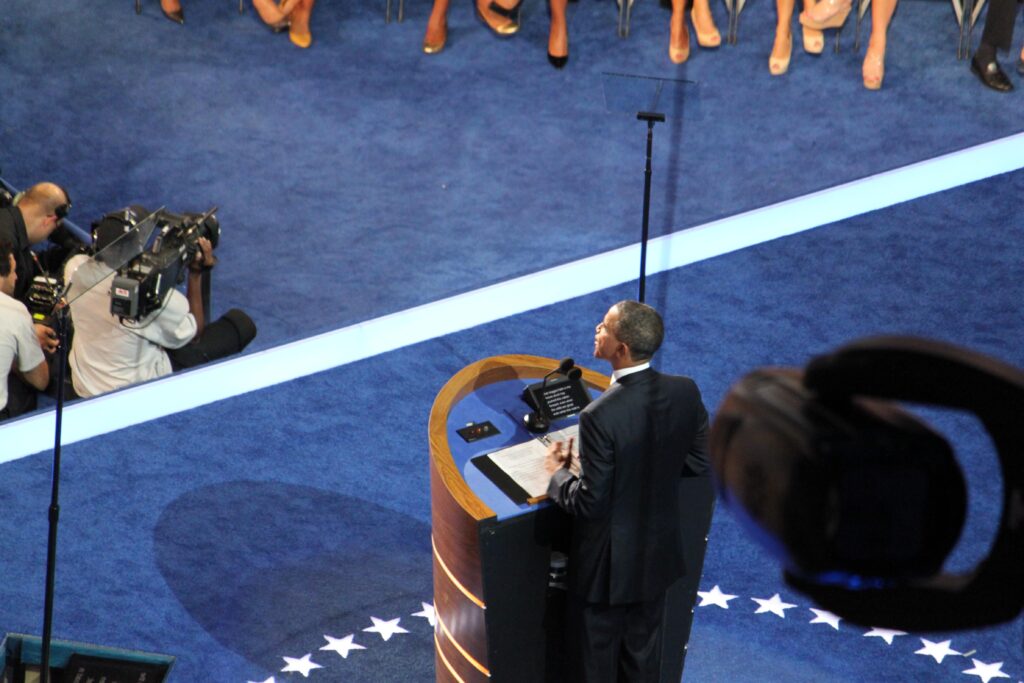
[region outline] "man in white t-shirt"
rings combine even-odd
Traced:
[[[35,332],[32,319],[25,305],[13,298],[17,280],[17,273],[13,243],[0,239],[0,419],[14,417],[8,405],[8,381],[12,373],[20,375],[23,380],[41,392],[49,383],[49,369]]]
[[[105,264],[85,255],[76,255],[65,266],[65,281],[72,283],[67,295],[71,301],[71,317],[75,333],[69,357],[73,386],[77,396],[90,397],[132,384],[171,374],[173,368],[167,350],[180,348],[192,341],[198,332],[203,318],[202,305],[194,313],[188,297],[177,290],[170,290],[162,307],[139,321],[123,320],[111,313],[110,287],[114,272]],[[189,295],[199,284],[193,285],[194,277],[188,277]]]
[[[232,309],[216,320],[209,321],[209,304],[204,295],[214,263],[213,244],[207,237],[198,237],[195,258],[188,266],[185,293],[169,289],[160,308],[139,319],[123,318],[111,312],[111,287],[115,271],[104,260],[104,249],[149,212],[142,207],[132,208],[109,215],[92,226],[96,256],[76,255],[66,263],[64,274],[74,333],[69,358],[73,389],[78,396],[89,397],[170,374],[175,370],[194,367],[241,351],[256,336],[255,324],[243,311]]]

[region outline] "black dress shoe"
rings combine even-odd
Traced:
[[[984,65],[980,65],[976,59],[972,58],[971,65],[971,69],[986,86],[994,90],[1001,92],[1010,92],[1014,87],[1000,67],[997,61],[993,60]]]
[[[161,7],[161,9],[165,17],[171,21],[183,25],[185,21],[183,9],[173,11],[169,11],[165,10]]]

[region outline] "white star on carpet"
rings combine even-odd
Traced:
[[[972,658],[973,668],[961,672],[965,674],[978,676],[982,679],[982,683],[988,683],[993,678],[1009,678],[1009,676],[1001,671],[1002,662],[997,662],[990,664]]]
[[[426,618],[431,627],[436,627],[436,614],[434,606],[425,602],[421,602],[423,609],[419,612],[411,614],[413,616]]]
[[[828,624],[836,630],[839,630],[839,623],[841,618],[834,614],[828,611],[812,608],[809,610],[817,616],[808,623],[821,623]]]
[[[321,665],[311,661],[311,653],[307,653],[305,656],[299,659],[287,657],[282,658],[288,663],[280,672],[295,672],[300,673],[303,677],[308,678],[310,670],[322,668]]]
[[[941,663],[946,656],[951,655],[960,655],[961,653],[950,648],[950,640],[937,643],[921,638],[923,647],[915,652],[915,654],[932,656],[937,663]]]
[[[795,607],[798,605],[782,602],[780,596],[777,592],[772,598],[766,599],[750,598],[759,604],[758,608],[755,612],[755,614],[770,612],[777,615],[781,618],[785,618],[784,610]]]
[[[724,609],[729,609],[728,601],[737,597],[736,595],[724,594],[717,584],[709,591],[697,591],[702,601],[697,605],[701,607],[711,605],[719,606]]]
[[[362,629],[366,632],[375,632],[381,635],[383,641],[388,641],[392,635],[400,633],[408,633],[408,631],[398,625],[400,618],[397,618],[387,621],[371,616],[374,626]]]
[[[899,636],[907,635],[907,633],[902,631],[896,630],[873,627],[871,630],[863,634],[863,637],[878,637],[883,639],[888,645],[892,645],[894,637]]]
[[[342,658],[346,658],[351,650],[362,650],[367,648],[353,642],[354,634],[351,634],[343,638],[338,639],[324,634],[324,638],[328,641],[328,644],[320,648],[320,650],[337,652]]]

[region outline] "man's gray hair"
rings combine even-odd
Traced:
[[[617,323],[612,331],[616,338],[629,348],[631,358],[635,361],[642,361],[650,359],[661,346],[664,335],[664,325],[661,317],[655,309],[648,305],[633,300],[623,300],[614,305],[619,315]]]

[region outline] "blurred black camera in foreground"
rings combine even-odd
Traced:
[[[910,337],[879,337],[857,341],[811,361],[806,369],[760,369],[747,375],[731,388],[717,412],[710,439],[712,465],[721,497],[757,539],[783,562],[786,582],[836,614],[862,625],[929,631],[971,628],[1013,620],[1024,606],[1024,372],[995,359],[945,343]],[[941,574],[943,563],[960,535],[966,512],[966,487],[948,441],[894,401],[952,407],[976,414],[993,440],[1004,476],[1001,527],[987,557],[966,574]]]
[[[215,215],[215,207],[202,214],[191,213],[177,214],[162,208],[152,213],[140,206],[132,206],[108,214],[92,224],[92,233],[96,257],[116,272],[111,288],[111,313],[122,318],[136,320],[143,318],[161,307],[168,292],[183,282],[189,267],[199,250],[199,238],[207,238],[215,249],[220,239],[220,227]]]

